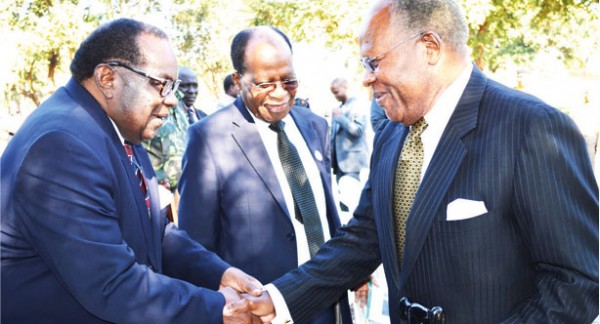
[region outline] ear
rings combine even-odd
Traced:
[[[113,68],[106,64],[99,64],[94,71],[94,76],[95,83],[102,94],[107,98],[112,98],[114,91],[116,88],[116,74]]]
[[[234,85],[238,90],[240,92],[242,91],[241,82],[241,77],[239,73],[237,72],[236,72],[232,74],[232,80],[234,83]]]
[[[438,62],[441,56],[441,49],[442,45],[440,36],[435,32],[426,32],[421,36],[421,40],[425,45],[429,64],[434,65]]]

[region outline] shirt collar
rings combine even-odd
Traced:
[[[430,129],[438,129],[444,130],[456,107],[464,91],[469,80],[473,68],[472,64],[468,64],[459,75],[442,94],[433,107],[424,117],[427,122],[428,127],[425,132]]]
[[[112,124],[119,138],[121,144],[125,144],[125,141],[118,128],[114,121],[109,117],[108,117]]]
[[[269,127],[271,123],[269,123],[257,117],[244,105],[245,108],[249,113],[254,122],[257,126],[258,127],[264,128],[268,128]],[[282,120],[287,126],[289,123],[293,123],[293,119],[290,115],[290,113],[288,113]]]

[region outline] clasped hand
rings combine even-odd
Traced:
[[[224,324],[234,323],[250,323],[254,324],[265,323],[269,323],[275,316],[274,306],[268,293],[262,289],[262,284],[256,279],[248,275],[239,269],[230,266],[225,272],[222,277],[219,290],[224,296],[226,301],[223,311],[223,320]]]

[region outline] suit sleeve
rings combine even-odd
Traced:
[[[334,121],[347,133],[349,137],[357,138],[362,136],[365,131],[367,124],[367,119],[366,114],[362,113],[362,112],[358,106],[360,101],[354,100],[349,108],[347,113],[343,113],[335,117],[334,116]]]
[[[199,242],[209,250],[215,251],[219,245],[220,235],[220,210],[219,187],[217,171],[207,138],[197,126],[191,126],[188,132],[188,142],[183,159],[182,176],[179,182],[180,201],[179,206],[179,227],[187,232],[191,238]]]
[[[348,225],[338,228],[335,237],[325,243],[311,260],[296,269],[289,272],[273,282],[284,298],[293,320],[298,323],[305,323],[316,314],[335,302],[338,298],[348,290],[358,285],[374,271],[381,262],[381,257],[378,243],[378,239],[371,207],[371,192],[369,183],[367,183],[354,214]]]
[[[121,217],[138,217],[138,215],[119,215],[116,202],[121,196],[114,170],[100,154],[106,154],[106,150],[90,147],[72,136],[61,133],[53,133],[41,138],[31,147],[18,174],[15,190],[15,210],[24,224],[27,237],[47,266],[57,279],[83,307],[96,316],[110,322],[149,323],[191,323],[196,322],[221,323],[222,313],[214,311],[223,307],[225,300],[220,293],[195,286],[189,283],[156,273],[147,266],[136,262],[136,256],[123,239],[119,222]]]
[[[163,259],[163,267],[164,273],[172,277],[178,278],[192,283],[195,285],[217,290],[219,287],[222,275],[230,265],[221,259],[214,253],[209,251],[192,239],[185,231],[178,229],[174,223],[168,223],[165,229],[162,245]]]
[[[546,115],[538,116],[529,125],[516,165],[514,208],[521,235],[539,272],[536,283],[538,293],[522,303],[505,322],[520,322],[550,322],[590,323],[598,313],[598,190],[582,138],[573,122],[567,116],[549,111]]]

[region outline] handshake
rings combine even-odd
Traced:
[[[275,316],[275,309],[269,293],[262,288],[262,284],[255,278],[234,267],[231,267],[226,270],[221,279],[219,290],[225,297],[225,306],[223,310],[223,324],[236,323],[270,323]]]

